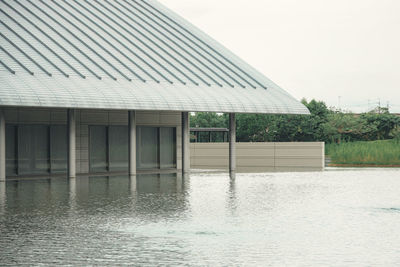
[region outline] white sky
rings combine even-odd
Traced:
[[[366,111],[370,101],[370,107],[380,99],[381,105],[386,107],[388,100],[391,112],[400,112],[400,0],[224,0],[158,0],[204,31],[275,82],[292,95],[298,99],[305,97],[309,100],[313,98],[324,101],[330,106],[338,107],[340,98],[340,107],[358,112]]]

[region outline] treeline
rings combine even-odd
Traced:
[[[354,141],[368,141],[400,138],[400,117],[389,113],[387,109],[382,108],[366,113],[359,114],[345,113],[329,109],[323,101],[312,100],[308,103],[304,98],[302,102],[310,111],[311,115],[275,115],[253,114],[236,114],[237,128],[237,141],[242,142],[263,142],[306,141],[323,141],[329,143],[339,143],[343,141],[349,142]],[[207,112],[198,112],[191,116],[191,127],[217,127],[228,128],[228,114],[219,114]]]

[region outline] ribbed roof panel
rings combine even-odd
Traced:
[[[252,68],[198,29],[156,1],[150,0],[5,0],[0,2],[1,31],[0,38],[0,75],[2,83],[0,93],[0,105],[9,106],[33,106],[52,107],[169,110],[268,113],[285,113],[306,114],[308,110],[267,78]]]

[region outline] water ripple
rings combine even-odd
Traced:
[[[129,265],[152,266],[156,265],[225,266],[283,266],[312,266],[317,265],[340,266],[354,265],[361,266],[397,266],[400,261],[400,231],[398,225],[400,208],[398,169],[368,170],[356,170],[331,169],[327,172],[299,173],[237,174],[233,180],[226,173],[196,173],[188,177],[143,175],[133,181],[127,177],[106,177],[78,178],[75,183],[65,180],[7,182],[0,190],[0,266],[29,265]]]

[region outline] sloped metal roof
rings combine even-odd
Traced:
[[[248,65],[201,31],[156,1],[152,0],[5,0],[0,2],[0,87],[0,106],[13,106],[122,109],[202,111],[253,113],[275,113],[308,114],[308,109],[267,78]]]

